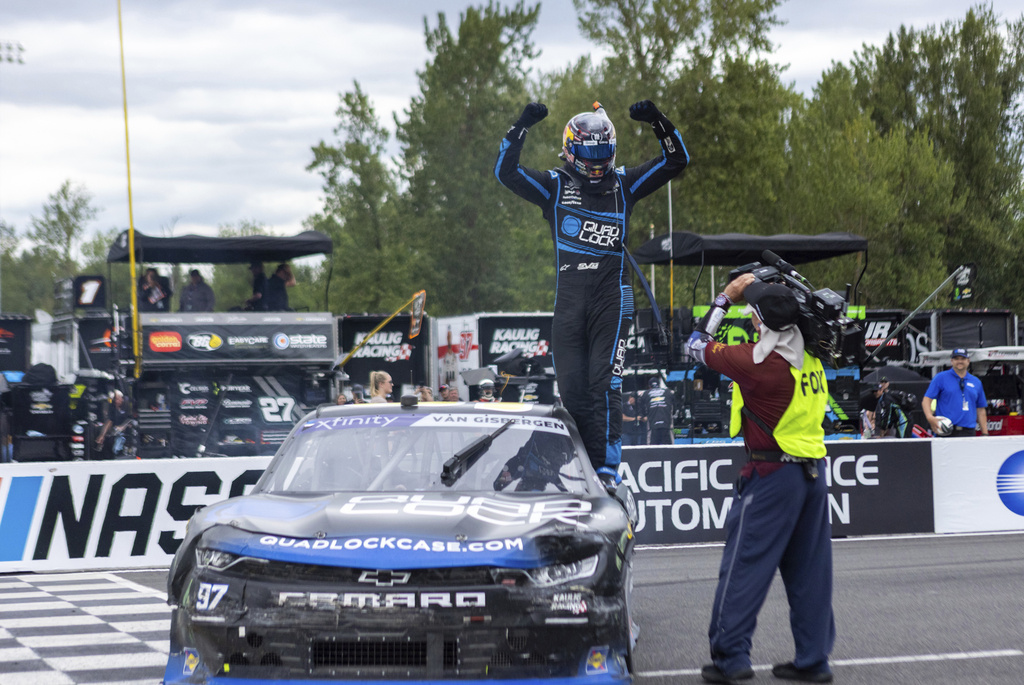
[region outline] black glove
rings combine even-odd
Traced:
[[[547,116],[548,112],[546,105],[535,102],[530,102],[524,109],[522,114],[515,124],[517,127],[528,128],[541,121]]]
[[[661,113],[653,102],[649,100],[642,100],[631,105],[629,110],[630,118],[637,121],[652,123],[656,121],[661,116]]]

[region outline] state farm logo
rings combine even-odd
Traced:
[[[388,362],[405,361],[411,358],[412,349],[410,343],[403,343],[403,331],[386,331],[377,333],[367,339],[367,333],[357,333],[354,340],[355,344],[364,343],[363,347],[358,350],[355,356],[357,358],[367,358],[382,359]]]
[[[219,336],[213,333],[203,332],[188,335],[187,339],[189,346],[195,350],[204,351],[213,351],[219,349],[223,344],[223,339]]]
[[[160,331],[151,333],[149,337],[149,345],[151,350],[155,352],[167,353],[180,351],[182,348],[182,338],[179,333],[171,331]]]
[[[526,328],[510,329],[501,328],[495,329],[488,352],[494,355],[504,354],[518,348],[523,350],[526,357],[541,356],[548,354],[549,348],[549,342],[540,338],[541,332],[539,328]]]

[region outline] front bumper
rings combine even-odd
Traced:
[[[625,602],[621,596],[603,597],[581,587],[542,592],[532,589],[491,587],[475,589],[487,597],[485,605],[418,608],[339,606],[335,603],[276,607],[273,599],[286,593],[256,581],[231,589],[217,613],[195,611],[195,593],[188,592],[172,615],[171,650],[164,683],[251,683],[290,680],[312,683],[345,680],[384,682],[445,681],[464,683],[484,679],[514,682],[541,679],[548,683],[562,680],[621,683],[630,680],[626,660],[630,638]]]

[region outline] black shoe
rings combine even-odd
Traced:
[[[796,668],[792,662],[773,665],[772,674],[775,678],[815,683],[828,683],[833,681],[833,673],[826,671],[814,671]]]
[[[725,673],[716,664],[709,664],[702,667],[701,675],[706,682],[723,684],[728,685],[734,685],[740,681],[752,679],[755,672],[749,667],[736,670],[730,673]]]

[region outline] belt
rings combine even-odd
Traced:
[[[817,462],[817,459],[809,458],[803,458],[792,455],[782,451],[750,451],[749,456],[750,460],[774,463],[798,463],[807,461],[812,462]]]
[[[821,459],[813,458],[803,458],[794,456],[782,451],[751,451],[748,458],[752,461],[757,461],[769,463],[795,463],[803,466],[805,473],[805,477],[809,480],[815,480],[818,476],[817,466]]]

